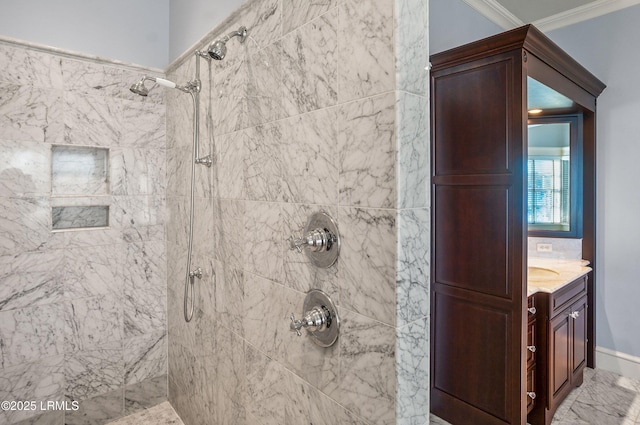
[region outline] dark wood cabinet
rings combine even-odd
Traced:
[[[588,275],[584,275],[554,293],[536,293],[535,298],[537,306],[538,338],[537,355],[542,361],[537,362],[536,377],[536,404],[529,412],[528,422],[532,425],[547,425],[551,423],[554,413],[573,388],[583,384],[583,372],[587,362],[587,289]]]
[[[527,180],[527,84],[529,76],[572,100],[571,112],[583,116],[583,255],[595,265],[595,100],[605,86],[534,27],[530,25],[431,56],[431,215],[431,389],[431,412],[456,425],[525,424],[528,411],[535,412],[541,404],[539,396],[533,399],[526,394],[540,387],[540,365],[548,362],[539,353],[541,324],[547,324],[537,316],[531,334],[527,306]],[[591,331],[592,316],[583,327],[568,326],[566,332]],[[536,340],[536,354],[526,350],[528,335]],[[579,356],[572,350],[567,360],[573,365]]]

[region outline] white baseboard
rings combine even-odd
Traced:
[[[633,356],[601,347],[596,347],[596,357],[595,359],[597,368],[607,370],[629,378],[640,379],[640,357]]]

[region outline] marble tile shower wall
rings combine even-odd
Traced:
[[[167,340],[166,335],[166,268],[164,218],[165,198],[165,104],[157,92],[144,101],[126,89],[142,72],[58,56],[15,45],[0,45],[0,400],[33,401],[79,401],[79,411],[0,411],[0,424],[98,424],[166,399]],[[96,201],[110,204],[110,228],[51,233],[51,208],[58,203],[68,205],[88,199],[52,197],[51,144],[94,146],[110,149],[109,194]]]
[[[428,149],[427,2],[416,0],[322,0],[252,0],[209,36],[200,47],[242,24],[249,28],[250,38],[243,44],[230,40],[226,59],[203,65],[201,144],[203,153],[213,152],[216,161],[212,169],[198,168],[194,250],[195,265],[207,271],[196,287],[196,312],[192,323],[184,323],[182,300],[186,256],[191,136],[191,99],[177,92],[167,96],[167,232],[170,401],[187,425],[210,424],[224,425],[377,424],[421,425],[428,423],[428,270],[429,266]],[[303,227],[310,213],[324,209],[337,220],[343,243],[338,263],[328,269],[313,268],[304,255],[287,250],[286,238]],[[337,302],[342,321],[340,337],[334,346],[323,349],[289,331],[289,314],[299,316],[306,291],[321,288]],[[190,56],[170,69],[169,78],[182,82],[193,78],[194,58]]]

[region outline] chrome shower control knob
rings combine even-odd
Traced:
[[[325,347],[331,346],[336,340],[338,336],[339,326],[339,320],[335,306],[329,297],[323,292],[319,290],[312,290],[306,296],[303,308],[303,318],[296,320],[293,312],[290,317],[290,330],[301,336],[300,329],[305,328],[316,344]]]
[[[340,242],[337,226],[331,217],[323,212],[317,212],[312,215],[306,225],[301,237],[291,236],[287,239],[290,250],[304,251],[313,264],[318,267],[327,268],[334,264],[339,254]]]

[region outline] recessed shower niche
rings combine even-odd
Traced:
[[[110,193],[109,186],[109,149],[96,147],[60,145],[52,145],[51,158],[52,231],[87,228],[109,227],[109,201],[107,197]]]

